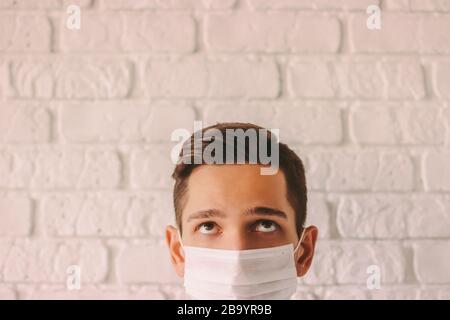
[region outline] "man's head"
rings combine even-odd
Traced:
[[[307,192],[304,168],[301,160],[287,145],[280,143],[272,133],[256,125],[244,123],[223,123],[202,129],[204,134],[212,129],[222,133],[226,138],[226,130],[265,130],[264,140],[257,134],[257,140],[246,139],[244,144],[245,158],[243,164],[208,164],[204,162],[182,161],[177,164],[173,173],[175,183],[173,195],[177,226],[182,236],[184,245],[209,248],[243,250],[273,247],[292,243],[295,247],[303,230],[307,212]],[[303,243],[298,255],[297,274],[300,276],[306,273],[311,263],[318,229],[312,225],[306,229]],[[175,228],[169,226],[166,231],[166,237],[175,269],[181,277],[184,272],[184,258],[181,252],[178,234]],[[261,174],[261,168],[267,167],[267,163],[260,161],[260,150],[267,147],[268,153],[277,151],[279,171],[269,176]],[[193,160],[195,156],[202,153],[212,141],[208,139],[202,139],[200,151],[195,149],[194,135],[187,142],[190,146],[182,150],[179,158]],[[233,143],[235,155],[239,152],[240,143]],[[249,161],[256,151],[256,163]],[[225,145],[235,141],[220,141],[226,150]],[[277,148],[271,148],[275,140]],[[251,144],[257,142],[254,149]]]

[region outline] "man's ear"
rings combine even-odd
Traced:
[[[296,262],[297,276],[300,277],[304,276],[310,268],[313,258],[315,247],[316,242],[318,234],[318,228],[314,226],[310,226],[305,228],[303,240],[301,244],[295,259]]]
[[[178,276],[184,277],[184,255],[178,233],[176,228],[170,225],[166,226],[166,242],[168,246],[172,264]]]

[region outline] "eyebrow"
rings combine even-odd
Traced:
[[[197,219],[204,219],[208,218],[217,217],[224,218],[226,215],[222,212],[220,210],[214,209],[210,209],[206,210],[203,210],[193,213],[188,217],[187,222]]]
[[[274,208],[261,206],[257,207],[253,207],[246,210],[242,215],[256,215],[273,216],[277,216],[287,220],[287,216],[285,212]],[[221,211],[217,209],[209,209],[207,210],[203,210],[193,213],[188,217],[187,222],[198,219],[203,219],[215,217],[224,218],[226,217],[226,214]]]
[[[258,215],[273,216],[277,216],[282,218],[287,219],[287,216],[285,212],[274,208],[261,206],[257,206],[259,207],[255,207],[247,209],[244,213],[244,215]]]

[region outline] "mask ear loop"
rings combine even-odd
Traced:
[[[177,227],[174,228],[177,229],[178,240],[180,241],[181,245],[181,247],[185,247],[183,245],[183,241],[181,240],[181,236],[180,229]]]
[[[183,251],[184,254],[184,246],[182,242],[182,238],[181,236],[180,229],[176,226],[175,228],[177,229],[177,233],[179,241],[181,245],[181,247]]]
[[[297,245],[294,250],[294,256],[295,254],[299,248],[303,240],[303,239],[305,232],[306,229],[303,227],[302,233]]]

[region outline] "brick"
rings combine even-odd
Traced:
[[[120,171],[121,167],[121,163],[117,153],[110,151],[93,150],[85,151],[72,149],[60,150],[53,149],[47,150],[18,149],[18,150],[0,151],[0,171],[2,178],[0,182],[0,187],[9,188],[36,188],[40,189],[63,188],[111,188],[115,187],[119,184],[121,176]]]
[[[444,99],[450,99],[450,63],[446,62],[438,63],[433,65],[433,82],[435,90],[437,96]]]
[[[366,151],[362,152],[331,153],[321,152],[310,154],[306,157],[305,166],[309,188],[313,190],[344,191],[409,191],[413,189],[414,185],[414,166],[412,160],[408,155],[397,153],[386,153],[378,154],[374,152]]]
[[[66,28],[66,19],[61,19],[59,30],[60,32],[60,50],[66,52],[172,52],[185,53],[192,52],[195,48],[196,35],[195,34],[195,22],[191,16],[182,14],[131,13],[122,13],[83,14],[81,28],[78,30],[73,30]]]
[[[4,264],[6,259],[10,248],[11,246],[11,240],[7,239],[2,239],[2,241],[0,241],[0,269]],[[3,275],[0,271],[0,281],[3,281]]]
[[[0,58],[0,97],[3,97],[7,95],[9,78],[8,73],[8,64],[4,59]]]
[[[357,195],[346,195],[339,202],[337,214],[337,226],[340,233],[343,237],[367,239],[372,238],[393,238],[400,239],[410,237],[424,237],[431,238],[448,237],[450,234],[450,216],[448,215],[450,204],[449,200],[440,197],[432,196],[401,196],[387,195],[379,196]]]
[[[442,110],[443,121],[446,123],[447,130],[446,131],[446,135],[445,142],[447,145],[450,144],[450,108],[446,108]]]
[[[244,13],[236,14],[216,14],[208,15],[205,26],[206,32],[206,44],[211,51],[234,52],[327,52],[336,52],[340,44],[340,25],[338,19],[327,16],[306,16],[293,13],[254,13],[250,14]]]
[[[156,195],[152,198],[153,204],[152,216],[149,223],[149,233],[154,237],[161,240],[165,238],[165,230],[168,225],[175,225],[175,210],[173,204],[173,195],[171,191],[168,192],[163,191],[154,193]]]
[[[116,262],[116,270],[119,283],[131,284],[140,283],[180,283],[181,279],[176,274],[170,262],[170,258],[167,246],[148,243],[142,242],[144,243],[137,243],[121,246]]]
[[[444,151],[431,151],[423,154],[422,167],[422,171],[425,190],[430,191],[450,191],[450,152]]]
[[[270,61],[259,61],[240,58],[223,60],[203,60],[197,57],[191,57],[173,61],[161,60],[149,61],[144,70],[145,89],[151,97],[175,97],[196,98],[200,97],[211,98],[274,98],[278,96],[280,88],[278,70],[276,64]]]
[[[198,105],[203,109],[204,119],[203,126],[215,125],[218,120],[225,122],[231,122],[235,121],[240,122],[248,122],[257,124],[267,128],[279,128],[279,123],[276,118],[277,116],[277,111],[282,110],[286,105],[277,104],[253,103],[238,101],[232,104],[228,103],[213,103],[215,102],[200,104]],[[281,130],[280,135],[284,136]]]
[[[46,107],[35,106],[30,104],[22,105],[15,103],[2,103],[0,106],[0,142],[48,142],[51,134],[51,113]]]
[[[327,300],[368,300],[368,294],[367,290],[365,290],[359,287],[349,286],[331,286],[324,290],[323,294],[320,299]]]
[[[360,288],[362,286],[346,285],[344,286],[333,286],[326,289],[321,299],[330,300],[416,300],[418,297],[419,291],[416,287],[410,286],[400,286],[402,285],[386,286],[382,285],[380,289],[371,290],[364,288]]]
[[[0,0],[0,8],[15,10],[23,10],[46,9],[59,9],[63,7],[67,7],[69,5],[77,5],[84,8],[88,7],[92,4],[92,0],[41,0],[37,1],[19,0]]]
[[[50,21],[44,16],[40,16],[36,14],[22,14],[18,15],[8,14],[0,14],[0,30],[2,30],[2,37],[0,37],[0,52],[49,52],[51,44],[51,28]]]
[[[296,291],[290,299],[293,300],[312,300],[317,299],[317,296],[312,292],[313,290],[308,287],[305,288],[305,286],[299,285],[298,285]]]
[[[420,43],[420,52],[431,53],[446,54],[450,53],[450,33],[446,31],[450,29],[450,22],[448,16],[444,15],[440,16],[425,16],[423,18],[419,35]],[[449,7],[447,2],[447,11]]]
[[[11,287],[2,285],[0,287],[0,300],[15,300],[17,297],[15,290]]]
[[[235,121],[256,123],[266,127],[280,130],[280,137],[282,141],[295,143],[308,144],[320,143],[327,144],[335,144],[340,142],[343,136],[341,118],[341,113],[339,105],[335,104],[317,104],[313,106],[306,104],[295,103],[287,105],[278,103],[269,105],[242,103],[230,105],[224,104],[208,105],[205,109],[205,122],[208,124],[213,124],[219,119],[222,121]]]
[[[95,0],[60,0],[63,7],[67,8],[70,5],[76,5],[82,8],[87,8],[91,7],[94,1]]]
[[[437,238],[450,237],[450,199],[434,195],[429,195],[431,196],[415,197],[409,201],[411,204],[410,212],[406,215],[408,224],[408,232],[410,237]]]
[[[81,283],[95,283],[103,281],[108,271],[108,254],[106,248],[97,241],[74,241],[62,242],[50,240],[23,239],[25,240],[8,241],[2,240],[2,245],[7,248],[7,253],[4,257],[0,258],[0,269],[4,280],[8,282],[35,282],[66,283],[67,272],[67,268],[72,265],[78,265],[81,269]]]
[[[94,194],[85,196],[79,195],[62,195],[48,196],[43,199],[40,210],[39,230],[44,234],[50,236],[84,236],[107,237],[137,237],[162,236],[162,231],[170,220],[169,210],[163,210],[169,207],[165,202],[170,203],[170,198],[165,194],[159,192],[141,196],[133,196],[125,194],[105,194],[98,196]]]
[[[161,286],[164,291],[166,298],[167,299],[171,299],[180,300],[188,298],[188,297],[182,284],[181,285],[169,284],[163,284],[165,285]]]
[[[32,219],[33,209],[31,200],[25,197],[0,197],[0,236],[26,236],[30,234],[32,223]]]
[[[48,9],[52,8],[53,9],[58,8],[60,3],[60,0],[43,0],[35,2],[30,2],[26,0],[0,0],[0,8],[5,9],[3,8],[12,9],[44,9],[44,8]]]
[[[415,14],[397,14],[383,13],[381,21],[381,29],[373,30],[368,29],[366,25],[367,15],[355,15],[350,18],[349,36],[350,50],[353,52],[407,52],[414,53],[418,52],[425,53],[450,53],[450,37],[446,31],[450,28],[450,23],[445,16],[432,17],[413,15]]]
[[[9,95],[18,98],[39,98],[48,99],[52,98],[65,99],[85,99],[94,98],[98,99],[119,98],[123,98],[128,95],[131,87],[131,74],[132,66],[128,61],[113,59],[99,59],[69,58],[56,61],[28,59],[20,61],[16,60],[11,62],[10,69],[11,86]]]
[[[379,164],[373,184],[373,190],[378,191],[388,190],[397,191],[410,191],[414,189],[415,173],[414,163],[411,157],[405,154],[387,153],[380,156]]]
[[[286,10],[301,9],[322,9],[345,10],[364,10],[370,5],[379,5],[379,0],[247,0],[250,6],[255,9],[282,9]]]
[[[421,290],[420,289],[419,298],[423,300],[449,300],[450,298],[450,288],[447,286],[440,286],[440,285],[435,287],[433,286],[428,287]]]
[[[438,11],[449,12],[450,10],[450,4],[448,1],[442,0],[409,0],[410,6],[411,9],[417,11]]]
[[[399,11],[407,11],[409,10],[410,0],[384,0],[382,4],[382,10]]]
[[[166,298],[164,294],[155,286],[122,286],[115,284],[92,284],[82,285],[79,290],[69,290],[65,287],[60,285],[40,285],[29,284],[25,285],[19,285],[20,298],[28,300],[138,300],[148,300],[157,299],[161,300]]]
[[[372,265],[376,265],[380,268],[381,284],[387,284],[403,283],[405,277],[406,263],[402,247],[398,244],[394,242],[385,242],[375,243],[365,242],[349,241],[338,244],[334,249],[337,256],[336,267],[336,275],[337,283],[342,284],[366,284],[368,277],[367,268]]]
[[[411,203],[406,199],[387,196],[379,197],[350,195],[343,197],[339,203],[337,213],[337,226],[340,234],[346,238],[402,238],[407,236],[407,230],[406,217],[411,207]]]
[[[315,194],[310,192],[308,195],[307,210],[307,218],[306,225],[314,225],[318,227],[319,233],[319,239],[323,239],[330,238],[331,234],[331,223],[332,225],[331,212],[327,201],[324,196],[319,194]]]
[[[281,108],[277,114],[277,123],[280,130],[280,134],[284,140],[291,142],[297,142],[307,144],[337,144],[342,141],[343,133],[341,118],[341,112],[338,106],[319,105],[311,107],[298,107],[289,105]]]
[[[61,134],[67,141],[84,142],[134,141],[135,142],[166,142],[171,141],[171,133],[178,128],[191,128],[196,117],[195,111],[192,107],[179,104],[162,103],[149,105],[123,103],[97,102],[95,103],[73,103],[65,104],[61,106],[60,126]],[[173,117],[176,113],[177,117]]]
[[[382,284],[390,284],[403,283],[405,276],[405,266],[406,262],[401,246],[394,242],[382,242],[378,243],[358,241],[322,241],[317,244],[316,251],[311,269],[302,281],[306,284],[316,285],[320,284],[329,285],[337,283],[341,285],[358,284],[366,284],[368,276],[367,272],[367,268],[372,265],[378,265],[381,272],[381,280]]]
[[[396,60],[388,61],[380,64],[381,73],[385,79],[385,85],[384,89],[388,98],[393,100],[402,99],[416,99],[414,100],[424,99],[426,95],[425,82],[423,67],[413,59],[409,60],[405,59],[403,60]]]
[[[170,1],[148,0],[135,0],[131,2],[126,0],[100,0],[100,7],[106,9],[112,9],[116,10],[123,9],[160,9],[167,10],[180,9],[187,10],[210,9],[227,9],[232,8],[235,4],[237,0],[210,0],[206,1],[190,0],[176,0]]]
[[[336,62],[312,60],[314,61],[298,61],[290,63],[288,67],[287,77],[289,93],[292,97],[315,98],[357,98],[372,99],[386,97],[394,99],[422,99],[425,95],[423,72],[419,64],[411,60],[382,62],[360,60]]]
[[[419,26],[417,22],[417,16],[405,14],[400,15],[396,15],[382,12],[381,15],[381,29],[369,30],[366,24],[369,15],[354,15],[350,17],[349,26],[349,38],[350,50],[353,52],[414,52],[419,50],[419,41],[418,36],[419,30]]]
[[[439,241],[425,241],[417,242],[413,245],[414,253],[414,268],[417,278],[421,283],[434,284],[446,284],[450,283],[450,275],[448,271],[450,268],[450,242],[447,240],[443,240]]]
[[[409,144],[443,144],[445,137],[445,128],[443,119],[440,108],[416,107],[397,107],[363,106],[353,109],[350,114],[350,125],[352,140],[357,143],[366,144],[386,144],[390,145]]]
[[[148,234],[148,225],[151,218],[150,214],[153,208],[150,199],[133,199],[129,197],[121,196],[105,196],[101,197],[57,197],[46,199],[42,212],[43,216],[43,227],[47,234],[54,235],[66,235],[95,236],[99,237],[106,236],[142,236]]]
[[[368,290],[369,294],[369,299],[374,300],[417,300],[419,295],[419,290],[416,286],[409,285],[405,286],[382,287],[377,290]]]
[[[155,145],[145,150],[132,152],[130,163],[131,172],[130,177],[132,188],[172,188],[172,180],[170,175],[175,166],[171,159],[171,148],[167,146],[161,146]]]
[[[288,68],[288,74],[287,78],[289,91],[292,96],[311,98],[320,97],[333,97],[337,96],[338,92],[337,84],[334,81],[332,77],[332,72],[330,64],[328,64],[321,62],[302,62],[300,63],[291,64]]]

